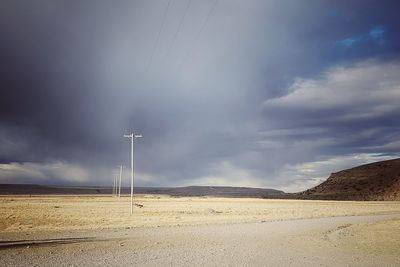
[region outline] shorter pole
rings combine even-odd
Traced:
[[[115,197],[115,175],[113,178],[113,185],[112,196]]]
[[[120,165],[119,181],[118,194],[119,199],[121,196],[121,183],[122,177],[123,165]]]

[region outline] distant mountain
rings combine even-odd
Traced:
[[[400,200],[400,159],[395,159],[363,165],[334,173],[324,182],[315,187],[299,193],[287,194],[282,191],[271,189],[240,187],[206,186],[166,187],[135,187],[135,193],[142,194],[161,194],[173,196],[206,196],[229,197],[247,197],[260,198],[283,199],[314,199],[337,200]],[[23,185],[0,184],[0,195],[47,195],[52,194],[63,195],[86,194],[94,194],[103,195],[112,193],[112,188],[108,187],[76,187],[31,185],[27,184]],[[122,194],[130,194],[130,188],[122,188]]]
[[[282,196],[286,194],[282,191],[271,189],[256,188],[244,187],[235,187],[213,186],[186,186],[188,187],[164,188],[148,188],[142,187],[135,190],[140,193],[161,194],[166,194],[174,196],[208,196],[231,197],[261,197],[278,196]]]
[[[60,195],[83,194],[112,194],[112,188],[108,187],[89,187],[67,186],[53,186],[30,184],[0,184],[0,195]]]
[[[294,195],[296,198],[317,199],[348,200],[400,200],[400,159],[395,159],[393,160],[381,161],[356,167],[331,174],[331,175],[326,181],[315,187]]]
[[[175,196],[206,196],[229,197],[239,197],[270,198],[281,197],[286,194],[282,191],[271,189],[254,188],[244,187],[232,187],[210,186],[190,186],[186,187],[135,187],[135,193],[140,194],[161,194]],[[112,188],[108,187],[90,187],[58,186],[50,186],[26,184],[0,184],[0,195],[54,195],[52,194],[61,195],[86,194],[112,194]],[[121,194],[130,194],[130,188],[121,188]]]

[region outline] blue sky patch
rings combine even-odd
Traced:
[[[359,41],[359,38],[357,37],[351,37],[344,39],[340,41],[338,41],[338,44],[342,45],[346,47],[350,47],[352,46]]]
[[[384,44],[385,40],[384,37],[386,30],[384,27],[380,26],[375,26],[377,27],[373,27],[370,31],[369,34],[368,34],[371,40],[381,45]]]
[[[348,48],[360,43],[367,43],[372,42],[376,43],[380,45],[384,44],[385,40],[385,36],[386,30],[383,26],[373,26],[368,33],[359,35],[352,36],[341,40],[336,43],[340,45]]]

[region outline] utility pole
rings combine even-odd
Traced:
[[[119,181],[118,192],[118,198],[122,197],[121,196],[121,187],[122,173],[123,165],[120,165]]]
[[[123,137],[130,138],[131,142],[131,214],[133,214],[133,204],[134,186],[134,143],[135,139],[140,138],[143,136],[140,134],[137,135],[132,133],[133,134],[125,135]]]
[[[115,194],[115,177],[113,174],[113,182],[112,195],[114,198]]]
[[[117,176],[114,176],[114,195],[116,198],[117,194]]]

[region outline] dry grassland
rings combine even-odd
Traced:
[[[134,207],[134,215],[130,214],[130,200],[127,196],[120,199],[109,196],[38,196],[30,197],[14,196],[0,197],[0,229],[3,233],[23,231],[52,231],[139,227],[148,227],[207,224],[225,224],[251,222],[269,221],[338,216],[363,215],[390,213],[400,213],[400,202],[357,202],[327,201],[277,200],[234,198],[195,197],[182,197],[178,198],[165,196],[147,195],[140,195],[135,197],[135,203],[142,204],[144,208]]]

